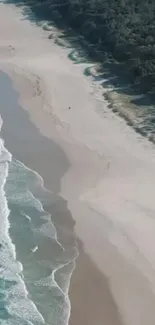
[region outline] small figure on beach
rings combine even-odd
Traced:
[[[71,109],[70,105],[69,108],[70,109]]]

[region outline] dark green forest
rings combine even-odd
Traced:
[[[125,75],[132,83],[137,85],[146,93],[155,93],[155,0],[26,0],[24,1],[30,5],[32,9],[42,13],[42,15],[48,15],[48,19],[55,17],[60,18],[61,16],[66,25],[73,28],[78,34],[82,35],[89,45],[89,54],[95,56],[99,59],[101,63],[105,61],[105,54],[120,63]]]

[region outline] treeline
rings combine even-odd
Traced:
[[[31,7],[36,6],[37,10],[48,13],[48,18],[53,18],[53,15],[57,16],[58,13],[68,25],[80,33],[90,45],[90,52],[97,54],[101,61],[105,59],[105,51],[107,51],[111,54],[113,58],[122,64],[124,72],[132,82],[138,85],[146,92],[155,92],[155,0],[24,0],[27,1],[31,1]]]

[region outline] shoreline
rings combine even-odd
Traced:
[[[119,313],[111,294],[108,285],[108,281],[104,275],[99,272],[95,264],[93,264],[91,260],[84,251],[82,243],[78,239],[78,256],[72,261],[76,264],[70,279],[69,297],[71,301],[71,316],[69,322],[70,325],[75,325],[79,323],[79,311],[81,314],[81,324],[85,324],[86,321],[93,324],[97,316],[99,324],[104,319],[112,325],[122,325]],[[7,103],[1,110],[1,115],[3,119],[1,134],[5,142],[6,148],[13,154],[13,158],[18,159],[28,167],[38,173],[45,178],[49,177],[50,167],[46,165],[46,170],[44,170],[46,159],[46,155],[44,159],[41,160],[41,166],[38,162],[37,155],[38,154],[37,143],[44,147],[46,153],[49,151],[48,144],[49,140],[45,139],[44,144],[41,145],[43,137],[31,122],[27,113],[22,107],[16,106],[12,97],[11,105]],[[47,184],[48,190],[52,191],[54,198],[52,203],[50,203],[50,196],[42,200],[41,201],[45,211],[49,213],[52,217],[52,221],[56,227],[58,239],[64,247],[71,247],[75,245],[75,240],[74,229],[75,223],[67,206],[67,201],[58,195],[57,185],[51,180]],[[11,83],[7,76],[1,73],[0,80],[2,87],[4,79],[6,79],[4,89],[1,90],[1,100],[3,100],[2,95],[4,93],[7,86],[7,82]],[[20,123],[24,125],[21,131],[15,126]],[[52,154],[49,159],[51,164],[54,168],[55,163],[52,163]],[[90,319],[90,313],[89,309],[94,307],[93,312]],[[36,193],[36,197],[40,199],[40,193]],[[103,308],[101,301],[104,300],[105,307]],[[51,148],[54,143],[50,138]],[[14,113],[12,117],[11,111],[12,107]],[[59,152],[57,147],[54,153]],[[19,95],[15,92],[15,98]],[[12,95],[9,92],[9,99]],[[87,279],[87,274],[89,271],[89,276]],[[32,150],[33,154],[29,155]],[[28,132],[28,136],[26,136],[26,132]],[[35,136],[35,132],[37,132],[37,136]],[[42,152],[42,148],[38,153]],[[55,272],[55,276],[57,279],[57,275]],[[83,285],[80,286],[82,280]],[[33,157],[35,157],[35,163],[33,158]],[[91,286],[93,283],[96,285]],[[85,299],[87,302],[85,305]],[[59,179],[58,175],[56,178]],[[30,141],[32,142],[30,146]]]
[[[77,257],[77,246],[74,231],[74,222],[67,206],[67,201],[58,195],[59,183],[65,169],[67,169],[69,165],[64,153],[52,140],[49,141],[42,136],[34,125],[30,122],[28,114],[18,104],[18,93],[13,90],[11,79],[5,74],[1,72],[0,75],[0,94],[1,116],[3,121],[1,129],[1,137],[5,143],[5,147],[12,156],[13,160],[17,160],[26,169],[35,174],[38,181],[29,188],[35,198],[39,200],[43,208],[44,213],[50,216],[52,225],[56,231],[56,235],[55,242],[66,253],[59,256],[61,264],[52,271],[52,276],[57,286],[65,297],[70,309],[70,302],[68,292],[63,291],[61,287],[62,284],[60,278],[59,273],[60,269],[63,275],[64,270],[69,264],[70,275],[67,274],[66,287],[69,291],[70,277],[74,269],[75,261]],[[37,246],[34,247],[31,252],[35,253],[34,260],[38,262],[37,258],[46,262],[46,255],[49,263],[52,261],[53,248],[52,245],[52,235],[50,239],[48,235],[44,237],[44,243],[39,245],[39,251]],[[35,295],[30,291],[29,283],[29,279],[25,279],[28,285],[28,291],[32,301],[38,306],[35,300],[33,301]],[[44,186],[44,180],[42,174],[47,179],[48,179],[50,185],[47,190]],[[18,248],[16,254],[19,255],[19,260],[25,268],[24,261]],[[53,167],[52,170],[53,170],[55,177],[50,177],[51,170],[50,163]],[[43,311],[38,308],[39,312],[46,321],[46,315],[42,314]],[[61,163],[59,167],[55,164],[58,160],[61,156]],[[22,125],[22,128],[17,129],[17,125]],[[8,95],[8,101],[5,97],[6,91]],[[47,155],[48,154],[49,161],[46,165]],[[15,244],[17,238],[15,236]]]
[[[70,166],[66,168],[64,163],[57,166],[62,161],[58,154],[55,163],[57,174],[53,180],[51,174],[42,175],[42,171],[38,173],[44,178],[46,188],[53,187],[60,195],[71,212],[75,223],[75,231],[77,236],[84,245],[84,250],[95,264],[94,277],[98,277],[97,269],[101,272],[103,281],[107,281],[109,290],[113,298],[109,305],[111,311],[113,307],[117,316],[118,311],[123,325],[131,324],[136,325],[154,325],[155,281],[154,275],[155,267],[153,248],[155,243],[155,224],[154,215],[155,211],[154,194],[155,175],[154,171],[155,161],[155,149],[153,145],[136,133],[121,119],[108,110],[108,102],[101,99],[95,86],[81,73],[85,65],[75,66],[67,57],[67,50],[60,47],[48,40],[48,35],[45,31],[26,20],[21,20],[22,16],[21,10],[7,4],[1,4],[0,18],[0,29],[4,29],[7,20],[7,25],[0,44],[0,69],[5,72],[12,78],[14,86],[20,94],[19,102],[26,112],[41,138],[46,137],[46,141],[53,141],[63,149]],[[88,310],[87,315],[90,324],[94,325],[93,319],[99,303],[103,306],[97,291],[94,298],[95,306],[88,308],[90,300],[90,291],[88,293],[86,305],[81,304],[82,311]],[[28,155],[25,155],[26,144],[21,148],[17,147],[19,153],[23,151],[28,165],[28,159],[32,160],[33,151],[27,145]],[[79,257],[79,266],[88,270],[87,277],[89,278],[89,264],[85,265]],[[82,286],[78,299],[75,286],[73,293],[80,303],[80,295],[86,291]],[[40,152],[37,159],[35,155],[34,166],[39,165]],[[80,278],[80,272],[77,267],[73,274],[71,282],[74,282],[74,275],[77,269]],[[100,320],[102,325],[104,318],[104,311],[102,307],[103,313]],[[59,152],[55,149],[52,159]],[[17,129],[16,134],[15,140],[20,136]],[[76,325],[78,315],[74,312]],[[32,136],[26,132],[23,136]],[[57,183],[57,176],[61,180]],[[105,293],[105,300],[109,295]],[[12,47],[10,51],[10,38]],[[49,157],[46,156],[46,164]],[[14,122],[16,128],[17,121]],[[71,320],[73,324],[73,314]],[[121,324],[120,319],[117,324]],[[72,109],[68,110],[69,105]],[[20,121],[20,113],[18,117]]]

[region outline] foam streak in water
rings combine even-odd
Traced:
[[[25,325],[29,322],[34,325],[40,324],[44,324],[44,319],[38,311],[35,305],[32,301],[28,299],[28,293],[25,285],[23,280],[20,275],[22,271],[22,267],[21,263],[16,260],[16,252],[15,247],[11,240],[9,233],[9,229],[10,225],[8,219],[10,211],[9,211],[5,194],[4,188],[8,174],[8,169],[9,167],[8,162],[11,162],[12,157],[10,153],[5,149],[4,145],[3,140],[0,139],[0,288],[1,302],[0,315],[1,320],[0,324],[16,324]]]

